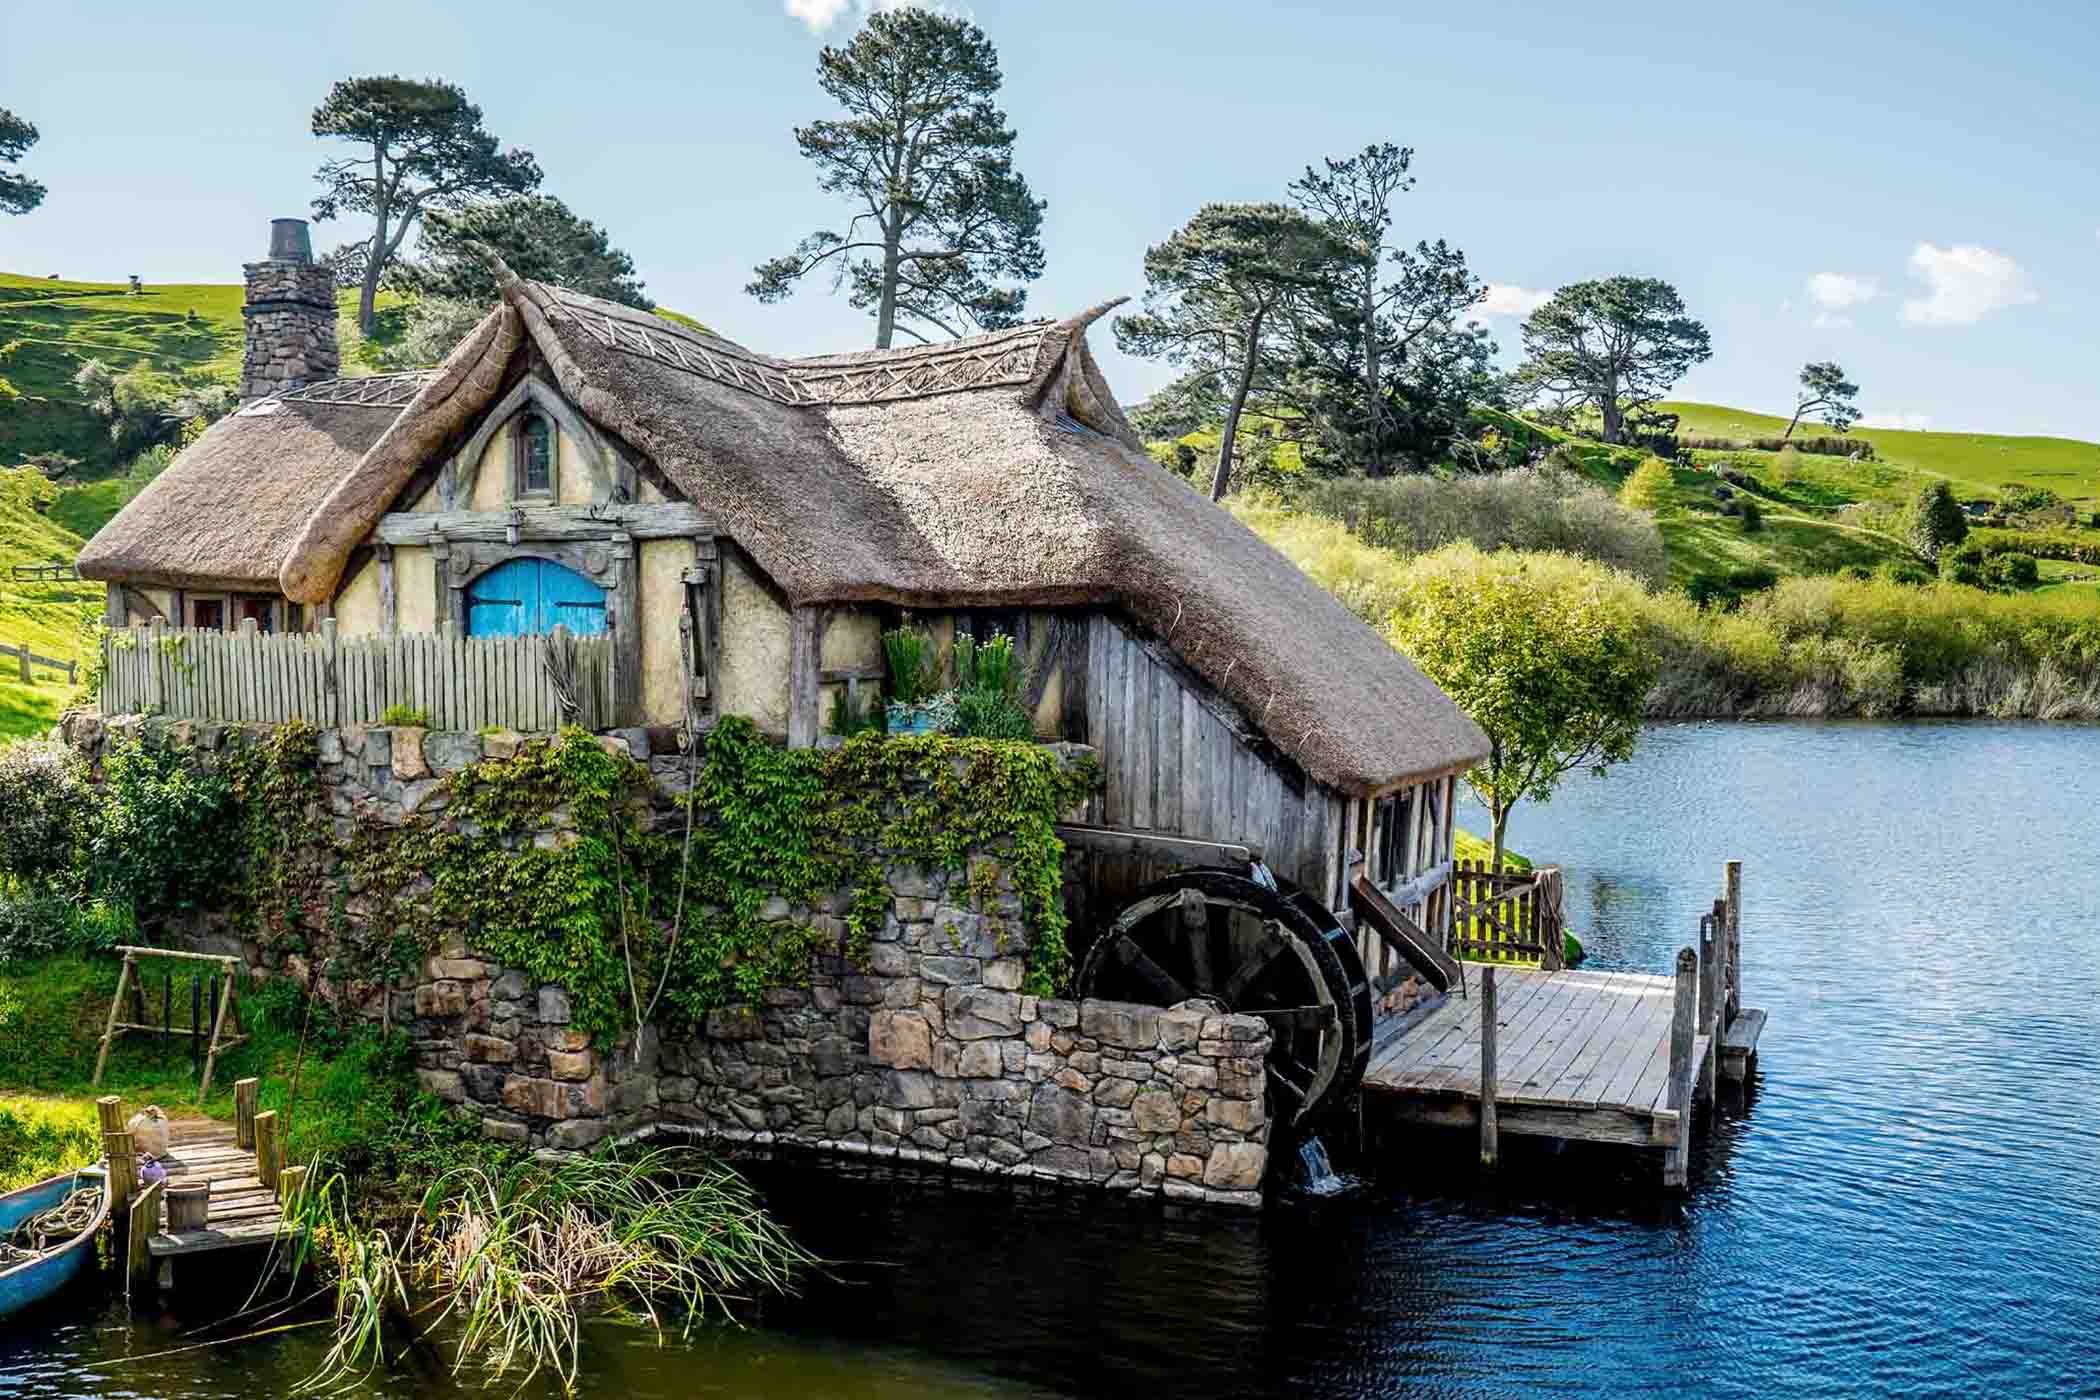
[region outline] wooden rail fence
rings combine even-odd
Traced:
[[[238,633],[156,627],[110,633],[103,646],[106,670],[100,707],[105,715],[144,714],[235,722],[280,722],[297,719],[322,727],[378,723],[390,707],[420,710],[431,728],[464,732],[500,725],[528,732],[547,732],[572,722],[594,730],[609,725],[609,637],[573,637],[560,627],[551,636],[463,637],[448,625],[442,633],[339,638],[334,620],[325,620],[317,633],[261,634],[251,618]],[[556,683],[549,655],[561,662],[562,682]]]
[[[16,565],[11,567],[12,580],[20,582],[35,582],[78,581],[79,577],[76,566],[69,561],[55,560],[49,563],[29,565]]]
[[[1453,871],[1454,917],[1451,951],[1457,956],[1499,962],[1533,962],[1546,971],[1560,970],[1565,964],[1565,925],[1562,872],[1556,867],[1542,867],[1529,871],[1494,871],[1488,861],[1458,860]]]
[[[0,658],[13,658],[16,663],[19,681],[28,685],[34,681],[32,666],[41,666],[65,673],[68,684],[77,682],[78,661],[53,658],[34,653],[26,642],[18,646],[0,645]]]

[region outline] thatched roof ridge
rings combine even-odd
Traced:
[[[402,412],[396,404],[335,402],[325,398],[299,401],[265,399],[216,422],[90,540],[76,561],[83,578],[191,589],[236,589],[276,593],[279,570],[295,539],[336,484],[348,476]]]

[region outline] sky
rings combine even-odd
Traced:
[[[1786,413],[1802,362],[1835,358],[1858,384],[1870,423],[2100,439],[2094,327],[2100,326],[2099,11],[2087,3],[1645,3],[1210,3],[978,0],[961,8],[999,47],[1018,166],[1046,202],[1046,275],[1029,290],[1030,315],[1060,315],[1143,288],[1141,256],[1207,201],[1278,199],[1307,164],[1385,140],[1415,148],[1416,187],[1395,202],[1399,236],[1451,240],[1494,287],[1481,313],[1513,365],[1522,314],[1558,285],[1620,273],[1664,277],[1712,332],[1715,355],[1685,378],[1676,396]],[[44,133],[18,168],[50,187],[42,208],[0,221],[0,270],[101,281],[228,282],[265,249],[270,217],[303,214],[330,144],[310,136],[310,112],[338,77],[393,72],[460,82],[504,142],[534,151],[555,193],[635,256],[651,296],[752,347],[789,356],[872,344],[872,322],[814,278],[787,303],[765,307],[742,292],[754,265],[844,216],[795,151],[792,128],[830,110],[814,79],[820,47],[847,42],[876,0],[625,0],[618,4],[256,3],[0,0],[0,102]],[[1118,397],[1135,403],[1172,376],[1164,365],[1124,357],[1095,332]],[[322,249],[360,232],[341,220],[314,230]]]

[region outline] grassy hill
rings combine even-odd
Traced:
[[[1866,428],[1858,428],[1850,436],[1871,443],[1878,458],[1895,467],[1911,469],[1913,483],[1918,473],[1947,477],[1959,496],[1993,495],[2010,482],[2051,488],[2070,501],[2100,503],[2100,444],[2060,438]],[[1658,406],[1680,416],[1680,432],[1686,436],[1777,437],[1786,430],[1787,419],[1723,406],[1673,401]],[[1809,423],[1796,433],[1823,433],[1819,424]]]
[[[0,471],[0,642],[11,647],[27,643],[36,654],[52,658],[86,660],[90,648],[81,620],[101,615],[102,586],[89,583],[20,583],[11,578],[12,566],[73,559],[84,540],[38,509],[40,498],[48,504],[49,487],[27,472]],[[16,660],[0,658],[0,738],[42,732],[54,723],[73,692],[63,677],[40,667],[32,669],[33,682],[22,684]]]

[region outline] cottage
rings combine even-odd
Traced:
[[[1442,946],[1449,935],[1455,777],[1486,753],[1484,734],[1405,658],[1256,536],[1148,459],[1088,347],[1087,329],[1112,306],[939,345],[790,359],[759,354],[697,328],[504,273],[499,303],[434,371],[363,378],[339,377],[333,292],[298,220],[278,220],[270,257],[249,267],[242,407],[212,427],[94,539],[78,560],[82,576],[107,582],[109,623],[216,633],[329,633],[341,647],[415,645],[331,720],[375,723],[382,703],[427,696],[430,664],[459,666],[462,641],[568,631],[588,640],[595,723],[645,734],[742,713],[792,746],[816,743],[838,693],[873,694],[883,681],[881,630],[909,617],[945,645],[959,632],[1013,634],[1027,660],[1026,700],[1040,737],[1083,742],[1099,750],[1107,784],[1086,817],[1101,828],[1249,847],[1330,910],[1347,907],[1352,873],[1363,873]],[[1112,908],[1156,867],[1143,845],[1101,846],[1086,882]],[[478,715],[525,728],[504,697],[536,676],[482,677]]]

